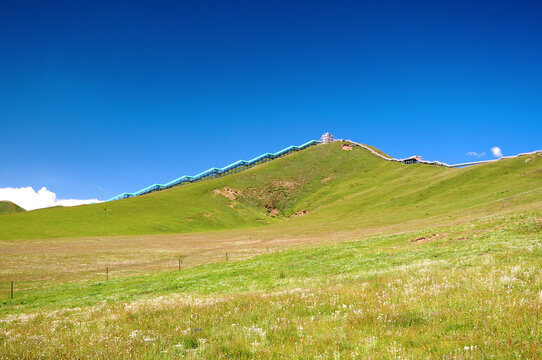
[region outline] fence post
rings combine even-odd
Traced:
[[[108,267],[106,267],[106,282],[108,282]]]
[[[182,260],[180,256],[178,259],[179,273],[181,270],[181,266]]]
[[[13,290],[14,288],[13,281],[11,281],[10,292],[10,297],[12,300],[14,296],[13,295]]]
[[[227,263],[228,261],[228,254],[227,250],[225,254],[226,258]]]

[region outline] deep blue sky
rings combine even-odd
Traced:
[[[0,1],[0,128],[2,152],[0,187],[45,186],[62,198],[99,198],[101,186],[104,198],[172,179],[311,140],[328,130],[338,137],[372,144],[396,157],[416,156],[453,163],[478,159],[465,156],[468,151],[485,152],[491,159],[491,146],[499,146],[505,155],[542,148],[542,5],[537,1],[326,1],[248,1],[244,2],[208,1]]]

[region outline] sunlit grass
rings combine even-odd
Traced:
[[[0,359],[49,358],[179,358],[388,359],[542,358],[541,312],[542,292],[542,156],[534,155],[463,169],[449,169],[424,165],[403,165],[383,161],[364,150],[342,151],[339,144],[318,146],[260,166],[243,173],[118,202],[65,209],[60,208],[0,216]],[[222,195],[226,188],[234,189],[235,199]],[[10,300],[9,285],[15,280],[14,298]],[[183,257],[182,271],[178,270],[178,257]]]
[[[237,229],[253,229],[265,228],[264,232],[292,236],[336,230],[372,229],[414,221],[421,222],[426,226],[453,220],[484,216],[491,213],[504,212],[542,202],[542,156],[521,157],[463,169],[447,168],[420,164],[406,165],[382,160],[363,148],[354,147],[353,151],[342,151],[339,143],[315,146],[291,155],[258,166],[241,173],[203,182],[186,185],[134,198],[105,203],[67,208],[60,207],[0,216],[0,241],[9,240],[114,236],[127,235],[175,234]],[[235,189],[237,196],[232,200],[214,191],[226,188]],[[307,211],[307,216],[290,217],[301,211]]]
[[[57,285],[18,294],[15,300],[5,300],[0,310],[0,358],[179,358],[317,358],[518,358],[541,358],[542,326],[542,213],[538,210],[513,215],[497,216],[446,228],[432,228],[419,232],[381,237],[323,247],[266,254],[245,260],[202,265],[181,272],[155,273],[141,276],[113,279],[108,283],[88,281]]]

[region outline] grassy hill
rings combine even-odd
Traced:
[[[338,143],[314,147],[238,174],[126,200],[68,208],[53,208],[0,216],[0,358],[197,359],[435,359],[542,358],[542,156],[529,156],[461,169],[389,163],[360,148],[344,152]],[[10,283],[14,280],[14,297],[9,296]]]
[[[26,211],[26,210],[15,204],[9,201],[0,201],[0,215],[5,214],[11,213],[22,212]]]
[[[506,211],[541,201],[542,187],[542,157],[534,155],[528,163],[524,157],[461,169],[453,169],[420,164],[408,165],[385,161],[358,147],[351,151],[342,151],[339,142],[312,147],[300,152],[259,166],[239,174],[199,183],[195,183],[139,197],[111,202],[67,208],[52,208],[2,216],[0,220],[0,240],[93,236],[184,233],[246,228],[272,224],[269,231],[319,232],[326,228],[343,229],[372,228],[419,221],[427,224]]]

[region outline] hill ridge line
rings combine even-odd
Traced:
[[[122,193],[106,201],[106,202],[129,198],[171,188],[178,185],[195,182],[202,181],[240,172],[255,166],[304,149],[317,144],[326,143],[320,140],[311,140],[299,146],[290,146],[274,153],[265,153],[251,160],[239,160],[222,168],[211,168],[193,176],[189,176],[185,175],[181,177],[164,184],[154,184],[133,193]],[[347,142],[365,149],[384,160],[409,164],[421,163],[422,164],[452,168],[464,167],[498,161],[504,159],[512,158],[539,153],[542,153],[542,150],[536,150],[532,152],[518,154],[511,156],[504,156],[498,159],[486,160],[456,164],[451,165],[440,161],[428,161],[424,160],[419,156],[411,156],[406,158],[400,159],[382,155],[366,145],[347,139],[333,139],[328,142]]]
[[[348,142],[352,144],[363,148],[369,151],[375,155],[385,160],[390,161],[400,162],[406,164],[420,163],[430,165],[442,166],[452,168],[465,167],[474,165],[487,163],[494,162],[504,159],[517,158],[515,157],[530,155],[538,153],[542,153],[542,150],[537,150],[530,152],[524,153],[520,153],[516,155],[506,156],[501,157],[497,159],[485,160],[464,163],[454,164],[451,165],[443,162],[437,161],[429,161],[423,160],[418,156],[412,156],[405,158],[401,159],[397,159],[392,157],[387,157],[380,154],[369,147],[365,145],[351,140],[345,139],[336,139],[332,142]]]

